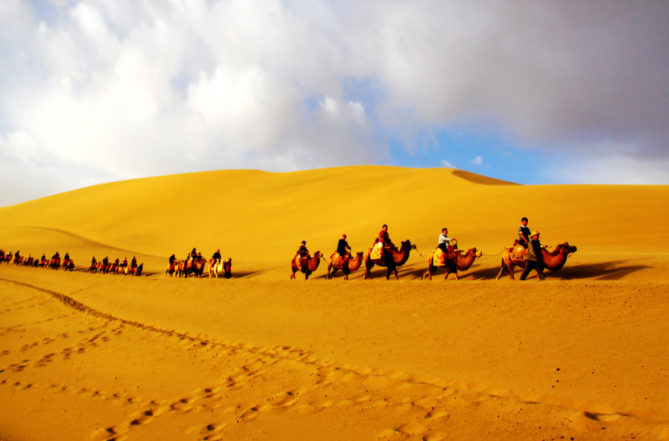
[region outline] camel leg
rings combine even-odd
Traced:
[[[496,279],[499,280],[504,273],[507,269],[505,261],[502,259],[500,271],[499,272]]]
[[[511,280],[515,280],[514,277],[514,267],[513,263],[511,263],[508,265],[509,275],[510,273],[510,278]]]
[[[444,279],[444,280],[448,280],[447,279],[451,272],[451,269],[448,267],[446,267],[446,273]]]
[[[290,280],[295,279],[295,268],[291,268],[291,272],[290,279],[292,279]]]
[[[459,280],[459,276],[456,268],[453,272],[455,274],[456,280]]]

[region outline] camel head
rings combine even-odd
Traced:
[[[409,249],[413,250],[417,250],[416,245],[411,243],[410,240],[406,240],[401,242],[401,246],[400,249],[405,247],[405,246]]]
[[[570,246],[568,242],[567,242],[560,244],[556,247],[559,249],[565,249],[569,254],[574,253],[577,251],[577,247],[575,246]]]

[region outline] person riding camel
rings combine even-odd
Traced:
[[[197,256],[197,252],[195,246],[190,253],[189,256],[192,260],[195,260]]]
[[[91,260],[91,267],[93,267],[97,262],[96,258],[95,257],[94,255]]]
[[[173,265],[175,260],[176,260],[176,258],[175,254],[172,254],[169,258],[169,265],[171,266]]]
[[[102,261],[103,265],[106,265],[104,266],[108,265],[108,256],[106,256]]]
[[[525,256],[525,267],[523,272],[521,275],[520,280],[525,280],[528,275],[533,268],[537,273],[538,280],[542,281],[546,279],[543,273],[543,256],[541,248],[541,244],[539,238],[540,233],[537,231],[530,232],[530,239],[527,253]]]
[[[131,262],[131,268],[136,268],[137,266],[137,261],[135,256],[133,256],[133,258]]]
[[[442,232],[439,237],[438,240],[438,244],[437,248],[445,252],[443,253],[447,253],[449,252],[451,247],[450,246],[451,239],[447,237],[448,233],[448,229],[446,228],[442,228]]]
[[[52,259],[60,259],[60,256],[58,250],[52,257]]]
[[[350,256],[351,248],[346,241],[347,235],[343,234],[342,238],[338,241],[337,250],[336,252],[341,256],[341,265],[345,264],[348,260]]]
[[[213,261],[217,264],[220,263],[221,259],[221,256],[220,249],[217,249],[215,253],[212,256]]]
[[[524,216],[521,220],[521,225],[518,230],[518,244],[522,245],[524,248],[528,248],[528,246],[530,239],[530,230],[527,226],[529,220]]]
[[[379,233],[379,241],[383,242],[384,246],[384,248],[388,249],[394,249],[395,247],[391,240],[390,240],[388,232],[388,227],[385,223],[382,227],[382,229]]]
[[[114,265],[118,266],[120,262],[120,259],[118,258],[116,258],[114,262]]]
[[[306,247],[306,241],[302,241],[300,246],[297,252],[297,257],[299,257],[301,269],[302,273],[306,273],[308,264],[308,260],[311,258],[310,255],[309,251]]]
[[[18,249],[16,253],[14,253],[14,257],[15,261],[18,260],[19,256],[20,258],[20,252]]]
[[[45,254],[43,254],[41,258],[41,262],[45,261],[46,259]]]
[[[121,267],[127,267],[128,265],[127,257],[125,257],[121,265]]]
[[[69,252],[66,252],[66,253],[64,257],[64,261],[69,261],[70,259]]]

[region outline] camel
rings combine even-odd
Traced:
[[[341,262],[341,257],[337,252],[332,255],[328,265],[328,270],[327,278],[329,279],[334,276],[337,271],[342,270],[344,274],[344,279],[348,281],[348,275],[353,271],[357,270],[361,266],[363,259],[364,254],[365,253],[361,252],[356,253],[356,257],[352,259],[350,257],[343,266]]]
[[[307,261],[306,269],[302,270],[302,268],[299,260],[300,260],[297,256],[291,260],[291,273],[290,278],[291,280],[296,278],[295,274],[297,271],[303,271],[305,275],[305,280],[319,267],[320,261],[323,257],[323,254],[318,250],[311,259],[310,257]]]
[[[214,259],[210,259],[209,266],[209,277],[212,278],[212,277],[217,278],[221,273],[227,279],[231,278],[231,258],[229,258],[228,261],[224,261],[217,263],[215,263]]]
[[[411,250],[416,250],[416,246],[408,240],[401,243],[400,250],[396,249],[386,250],[383,259],[372,259],[370,255],[372,251],[371,247],[364,257],[365,265],[365,272],[364,279],[371,279],[371,270],[375,264],[380,266],[387,267],[387,280],[389,279],[391,272],[395,274],[397,281],[399,277],[398,276],[397,267],[404,265],[408,260]]]
[[[19,265],[22,263],[24,256],[19,255],[14,257],[14,264],[18,266]]]
[[[59,269],[60,265],[60,258],[58,257],[56,257],[51,259],[49,264],[49,268],[55,270]]]
[[[165,273],[165,277],[169,276],[173,277],[178,270],[179,265],[181,261],[175,261],[171,264],[168,264]]]
[[[446,260],[444,265],[438,265],[436,266],[432,263],[435,251],[434,249],[428,258],[428,271],[423,276],[423,280],[427,277],[432,281],[432,274],[436,272],[439,266],[444,266],[447,270],[444,279],[445,281],[450,273],[454,273],[456,277],[456,280],[459,280],[458,270],[463,271],[468,270],[476,259],[481,257],[482,253],[475,248],[471,248],[463,255],[462,251],[454,250],[447,254]]]
[[[125,267],[123,271],[123,274],[126,275],[134,275],[137,268],[137,266],[135,265],[130,264],[130,265]]]
[[[542,251],[544,267],[550,270],[555,271],[559,270],[564,266],[569,255],[577,251],[577,247],[568,245],[568,242],[556,246],[554,251],[549,252],[542,246]],[[514,280],[514,266],[525,268],[524,252],[518,253],[518,246],[514,247],[507,247],[503,254],[500,271],[497,277],[498,281],[504,273],[508,271],[511,279]]]

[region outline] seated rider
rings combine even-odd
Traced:
[[[60,259],[59,252],[56,252],[52,257],[52,259]]]
[[[127,267],[128,265],[127,257],[125,257],[124,260],[121,265],[123,267]]]
[[[69,252],[67,252],[64,257],[65,262],[66,261],[70,260]]]
[[[174,262],[176,259],[176,258],[175,254],[172,254],[169,258],[169,262],[170,266],[174,264]]]
[[[450,249],[450,243],[451,239],[447,237],[448,233],[448,229],[447,228],[443,228],[441,233],[438,239],[438,248],[445,252],[443,253],[448,253]]]
[[[342,238],[338,241],[337,249],[337,253],[341,256],[341,263],[344,264],[348,259],[349,258],[351,249],[346,240],[347,236],[346,234],[343,234]]]
[[[221,259],[220,249],[217,249],[215,253],[212,256],[212,260],[213,258],[214,263],[220,263]]]
[[[104,266],[108,265],[108,256],[106,256],[103,260],[102,262]]]
[[[197,256],[197,253],[196,248],[192,248],[194,249],[190,252],[189,257],[191,257],[192,260],[195,260]]]
[[[388,227],[385,223],[382,227],[382,229],[379,233],[379,241],[383,242],[384,246],[384,248],[395,248],[394,244],[392,242],[389,237],[388,231]]]
[[[530,230],[527,226],[529,220],[524,216],[521,221],[521,225],[518,230],[518,244],[521,244],[524,248],[528,248],[528,246],[530,239]]]
[[[91,262],[91,266],[95,265],[97,262],[95,256],[93,256]]]
[[[302,266],[302,271],[306,271],[307,265],[308,263],[308,259],[310,259],[309,251],[306,247],[306,241],[302,241],[300,246],[297,252],[297,256],[300,258],[301,268]]]
[[[18,251],[14,254],[15,261],[16,260],[20,257],[20,251],[16,250]]]
[[[133,258],[131,262],[132,267],[136,267],[137,265],[137,261],[135,256],[133,256]]]
[[[41,258],[41,261],[45,261],[46,259],[45,254],[43,254]]]
[[[116,258],[114,262],[114,265],[118,266],[120,261],[119,258]]]

